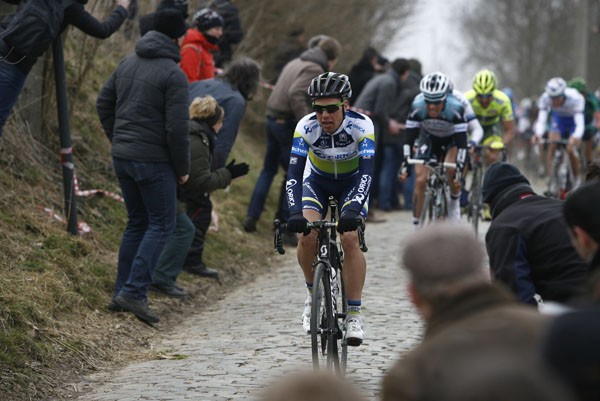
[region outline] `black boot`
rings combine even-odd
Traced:
[[[196,275],[203,277],[218,278],[219,274],[220,273],[216,270],[209,268],[202,262],[201,264],[189,266],[184,266],[184,271],[185,271],[191,274]]]

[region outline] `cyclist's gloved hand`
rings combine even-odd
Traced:
[[[359,212],[352,210],[347,210],[342,213],[339,219],[337,227],[337,231],[341,233],[351,231],[355,231],[358,227],[360,223]]]
[[[291,215],[287,221],[287,230],[291,232],[300,233],[304,233],[302,234],[307,235],[310,233],[310,229],[307,227],[308,221],[301,213],[296,213]]]

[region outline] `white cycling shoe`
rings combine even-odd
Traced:
[[[346,343],[350,346],[360,346],[364,339],[364,334],[362,318],[359,316],[352,315],[348,315],[345,322],[345,335]]]
[[[306,333],[310,333],[310,322],[311,318],[312,302],[312,296],[309,292],[305,301],[304,306],[304,310],[302,316],[302,323],[303,329]]]

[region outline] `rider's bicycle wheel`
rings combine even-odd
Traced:
[[[316,371],[317,370],[324,367],[329,370],[334,368],[338,369],[336,333],[336,319],[334,318],[331,291],[331,285],[330,280],[325,263],[320,262],[315,265],[314,273],[311,318],[311,338],[313,366]]]
[[[433,198],[431,193],[428,189],[425,193],[425,197],[423,205],[419,219],[419,226],[422,227],[427,223],[432,221],[434,217],[434,209]]]
[[[347,354],[348,348],[347,344],[343,338],[344,334],[343,330],[347,311],[347,305],[342,270],[342,256],[336,245],[332,244],[330,253],[331,257],[330,260],[332,264],[332,272],[335,272],[335,276],[332,281],[334,287],[332,304],[335,316],[337,332],[335,336],[336,341],[340,340],[341,342],[338,348],[339,352],[339,362],[337,371],[341,374],[345,374],[347,363]]]
[[[472,226],[476,235],[478,234],[478,224],[481,217],[482,196],[481,189],[481,170],[477,167],[473,172],[472,183],[470,192],[469,213],[469,217]]]

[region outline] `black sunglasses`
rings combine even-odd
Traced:
[[[442,100],[433,101],[425,100],[425,103],[429,105],[438,105],[442,103],[444,101]]]
[[[330,114],[337,112],[339,109],[344,103],[343,101],[338,103],[325,105],[312,104],[313,109],[317,114],[321,114],[325,111],[326,111]]]

